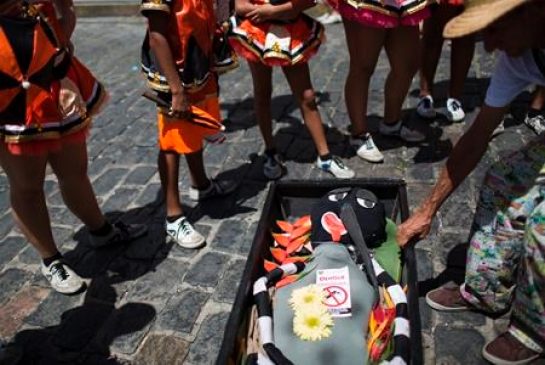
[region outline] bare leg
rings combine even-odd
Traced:
[[[288,67],[283,67],[283,71],[287,79],[293,94],[298,102],[306,125],[313,140],[318,153],[321,156],[329,153],[329,149],[327,143],[321,118],[316,102],[316,96],[311,84],[308,63]]]
[[[475,38],[473,34],[468,36],[454,39],[452,42],[451,69],[450,93],[450,97],[460,100],[463,95],[464,86],[471,63],[473,58],[475,46]]]
[[[206,188],[209,186],[210,182],[206,174],[203,159],[203,150],[188,154],[185,154],[185,156],[188,166],[192,183],[193,186],[201,190]]]
[[[530,108],[537,110],[542,110],[545,106],[545,87],[539,86],[537,86],[533,96],[533,98],[530,105]]]
[[[429,18],[424,21],[421,48],[421,58],[422,62],[420,70],[420,97],[431,95],[433,94],[433,84],[436,71],[442,50],[443,43],[442,30],[445,23],[442,15],[441,4],[438,7]]]
[[[385,41],[386,34],[386,30],[377,28],[366,27],[354,22],[344,19],[344,24],[345,32],[350,58],[350,64],[345,86],[345,99],[348,112],[352,127],[352,135],[357,136],[367,131],[367,123],[366,125],[369,81],[374,71],[380,52]]]
[[[46,258],[51,257],[58,253],[52,234],[50,224],[43,188],[47,159],[47,155],[41,156],[17,156],[10,154],[4,145],[0,143],[0,164],[4,170],[8,177],[10,188],[10,199],[13,216],[18,226],[29,241],[37,250],[42,258]]]
[[[419,45],[419,38],[418,27],[414,26],[410,27],[405,26],[389,29],[386,39],[385,47],[391,67],[391,69],[386,81],[385,90],[385,103],[384,124],[393,124],[397,122],[401,119],[401,110],[412,80],[418,68],[419,62],[419,53],[413,51]]]
[[[94,192],[87,173],[87,167],[88,165],[86,143],[66,144],[60,152],[49,154],[49,162],[59,181],[59,187],[65,203],[70,210],[91,230],[96,230],[102,227],[105,223],[105,219],[99,208]]]
[[[164,191],[165,196],[167,215],[171,217],[183,214],[183,211],[179,196],[178,182],[179,174],[179,159],[180,157],[178,153],[170,151],[164,151],[160,150],[158,157],[158,167],[163,193]]]
[[[248,62],[252,75],[254,94],[254,103],[256,116],[266,149],[274,148],[274,142],[272,132],[271,101],[272,91],[272,68],[259,63]]]

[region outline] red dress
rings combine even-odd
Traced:
[[[249,20],[238,16],[230,17],[229,41],[239,56],[243,57],[252,62],[260,62],[269,66],[288,66],[307,62],[318,50],[324,38],[324,27],[318,22],[305,15],[301,14],[291,22],[266,22],[255,24]],[[261,5],[265,4],[266,0],[252,0],[253,4]]]
[[[0,142],[4,143],[12,154],[41,154],[60,149],[65,142],[80,142],[84,140],[93,115],[103,103],[106,95],[102,86],[85,67],[74,57],[68,57],[60,43],[61,31],[56,19],[55,10],[49,1],[41,1],[39,9],[34,5],[30,6],[27,17],[16,18],[0,17],[0,59],[4,60],[0,64]]]

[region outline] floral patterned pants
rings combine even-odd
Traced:
[[[528,145],[492,166],[485,177],[473,223],[467,262],[465,283],[461,288],[462,296],[473,305],[487,312],[500,313],[512,308],[511,323],[511,332],[524,343],[538,344],[545,349],[545,140],[539,140]]]

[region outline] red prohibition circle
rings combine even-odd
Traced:
[[[346,290],[342,287],[338,286],[328,286],[323,289],[327,294],[324,304],[329,307],[338,307],[342,305],[346,302],[348,298],[348,294]]]

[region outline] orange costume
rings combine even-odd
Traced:
[[[85,67],[74,57],[70,56],[59,40],[65,38],[58,23],[55,10],[51,2],[43,0],[28,7],[20,17],[14,18],[0,16],[0,94],[0,143],[4,143],[12,154],[34,155],[59,150],[65,142],[83,142],[93,115],[103,103],[106,95],[102,86]]]
[[[167,39],[183,86],[186,91],[191,106],[201,109],[209,116],[220,121],[217,75],[214,70],[213,41],[216,25],[212,0],[142,0],[141,10],[143,15],[147,16],[153,11],[159,11],[168,14],[168,24],[169,30]],[[217,132],[211,129],[207,129],[183,119],[176,119],[168,116],[163,108],[158,109],[158,135],[160,150],[173,151],[182,154],[196,152],[203,148],[203,138]],[[159,97],[169,104],[171,99],[170,88],[149,45],[149,32],[144,41],[142,49],[142,70],[146,74],[149,87],[157,92]]]
[[[316,53],[324,38],[324,26],[302,13],[295,20],[287,22],[272,21],[255,24],[249,20],[235,15],[230,18],[229,40],[238,55],[252,62],[260,62],[269,66],[288,66],[306,62]],[[252,0],[252,4],[261,5],[270,2],[266,0]]]

